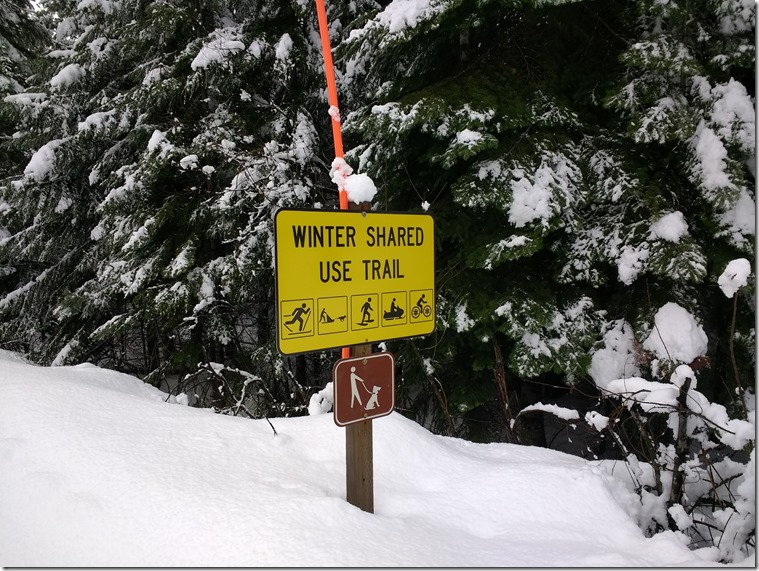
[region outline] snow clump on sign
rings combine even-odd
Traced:
[[[678,211],[674,211],[663,216],[656,221],[651,227],[651,231],[652,237],[661,239],[676,243],[679,243],[681,237],[688,233],[688,225],[682,213]]]
[[[337,158],[333,161],[330,173],[332,181],[337,185],[339,189],[344,189],[348,195],[348,200],[358,204],[362,202],[371,202],[377,191],[376,187],[372,179],[367,174],[353,174],[352,168],[341,158]]]
[[[345,189],[348,195],[348,200],[358,204],[362,202],[371,202],[377,191],[376,187],[373,181],[367,174],[357,174],[349,175],[346,179]]]
[[[675,303],[669,302],[660,308],[657,312],[654,319],[655,325],[653,331],[643,343],[644,348],[654,353],[658,358],[685,363],[690,363],[697,357],[706,353],[708,342],[707,337],[703,329],[686,309]]]
[[[748,278],[751,272],[751,266],[749,261],[744,258],[739,258],[731,261],[718,279],[718,284],[722,291],[728,298],[732,298],[737,290],[747,284]]]

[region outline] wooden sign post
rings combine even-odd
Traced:
[[[374,514],[373,455],[373,430],[372,419],[346,426],[346,501],[364,511]],[[362,344],[350,348],[350,356],[355,357],[360,357],[372,354],[371,344]],[[351,203],[347,206],[351,210],[369,210],[371,204],[367,203],[362,206]]]
[[[389,352],[371,353],[369,344],[354,349],[351,353],[364,353],[337,361],[333,368],[333,407],[335,424],[346,427],[346,485],[348,502],[365,511],[373,514],[373,429],[372,420],[392,413],[395,403],[394,385],[395,381],[395,363],[393,355]]]
[[[372,420],[370,419],[346,426],[346,498],[349,503],[368,513],[374,513],[373,458],[373,429]],[[371,355],[371,344],[357,346],[351,349],[351,355],[357,357]]]

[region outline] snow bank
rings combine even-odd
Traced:
[[[634,506],[635,496],[599,468],[579,458],[544,449],[502,444],[483,445],[434,435],[396,413],[374,422],[375,515],[363,512],[345,502],[344,430],[335,426],[330,414],[271,420],[278,433],[275,437],[267,422],[247,420],[164,402],[163,394],[132,377],[91,366],[48,368],[25,364],[1,352],[0,367],[0,564],[9,566],[138,567],[261,566],[312,567],[663,566],[704,565],[703,552],[690,552],[672,532],[647,540],[634,523],[626,506]]]

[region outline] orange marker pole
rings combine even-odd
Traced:
[[[339,110],[334,72],[334,66],[332,58],[326,10],[324,0],[316,0],[316,4],[320,35],[324,60],[324,66],[328,92],[328,100],[331,108]],[[335,153],[335,158],[343,158],[343,148],[339,114],[334,114],[330,113]],[[347,193],[344,188],[339,188],[339,201],[341,210],[349,209]],[[350,357],[350,348],[344,347],[342,350],[342,358],[346,358]]]
[[[346,426],[346,498],[349,503],[369,513],[374,513],[372,419]],[[338,109],[337,94],[329,37],[326,11],[324,0],[316,0],[317,10],[327,83],[329,104],[332,110]],[[339,113],[330,112],[336,158],[343,158],[342,138],[340,128]],[[347,193],[344,188],[339,187],[340,210],[349,210]],[[357,345],[353,350],[354,356],[371,354],[371,344]],[[350,358],[352,352],[350,347],[342,347],[342,359]]]
[[[328,94],[328,98],[331,108],[339,109],[338,105],[337,92],[330,43],[326,11],[324,0],[316,0],[317,11],[324,61],[325,74],[327,82]],[[331,114],[331,120],[335,152],[335,158],[343,158],[343,149],[339,114]],[[340,188],[340,210],[348,210],[348,203],[347,194],[344,189]]]

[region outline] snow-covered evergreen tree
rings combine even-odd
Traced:
[[[754,256],[755,216],[755,100],[753,95],[755,51],[754,40],[755,3],[751,2],[699,2],[673,3],[637,2],[636,38],[621,57],[625,67],[624,78],[606,99],[606,106],[618,112],[628,133],[629,156],[637,156],[640,187],[654,214],[639,234],[623,244],[617,259],[621,278],[626,267],[629,284],[643,283],[650,300],[641,311],[625,314],[638,331],[640,341],[648,334],[643,323],[651,324],[656,311],[670,301],[682,305],[703,324],[712,340],[705,352],[712,363],[701,372],[701,383],[727,404],[735,398],[721,387],[751,384],[754,377],[754,326],[753,286],[742,290],[737,323],[730,324],[731,308],[714,284],[728,262],[740,256]],[[654,376],[666,379],[680,362],[654,353],[643,361],[653,358]],[[740,340],[737,359],[743,364],[740,374],[729,364],[735,359],[732,337]],[[625,254],[632,263],[624,264]]]
[[[23,91],[29,71],[26,67],[30,59],[39,55],[39,51],[46,42],[46,33],[44,28],[37,18],[29,0],[3,0],[0,4],[0,94],[17,93]]]
[[[288,370],[273,345],[272,217],[278,207],[304,205],[334,205],[337,195],[329,183],[328,120],[315,13],[301,2],[113,2],[96,0],[54,5],[58,21],[55,50],[48,52],[49,68],[25,99],[15,100],[26,121],[21,137],[38,143],[22,175],[4,189],[10,236],[3,241],[0,257],[19,267],[27,264],[14,287],[0,302],[4,339],[18,338],[33,357],[59,364],[89,359],[146,374],[156,383],[173,373],[190,375],[182,388],[222,407],[238,399],[214,382],[197,389],[190,386],[219,371],[210,364],[223,363],[243,389],[243,370],[284,382],[267,404],[294,393]],[[200,394],[212,385],[211,395]]]
[[[588,368],[606,333],[625,323],[640,343],[649,336],[655,312],[667,302],[677,302],[709,324],[710,335],[728,339],[723,303],[712,285],[724,259],[753,252],[753,100],[737,77],[752,78],[753,5],[724,3],[635,3],[634,14],[620,4],[539,4],[511,9],[500,2],[415,2],[396,0],[366,22],[358,22],[342,49],[343,83],[350,96],[346,128],[356,144],[349,157],[378,181],[381,208],[427,210],[437,216],[439,333],[427,341],[393,345],[416,356],[417,372],[409,374],[410,396],[439,406],[436,426],[450,430],[460,421],[491,418],[497,402],[509,420],[508,391],[523,385],[521,380],[595,387]],[[641,366],[664,378],[679,364],[642,350],[628,358],[628,366]],[[728,370],[729,357],[719,344],[708,346],[713,366],[703,374],[717,379]],[[740,336],[753,343],[748,320],[754,309],[746,304]],[[693,45],[692,63],[686,62],[683,38]],[[748,359],[741,382],[749,380],[754,364]],[[470,363],[483,372],[471,376]]]
[[[19,162],[23,159],[23,153],[16,144],[14,134],[17,128],[16,118],[10,101],[23,90],[27,77],[31,72],[29,63],[38,55],[44,44],[45,36],[45,29],[34,16],[31,4],[26,0],[1,0],[0,5],[0,186],[15,172]],[[9,287],[16,269],[0,260],[0,292]],[[9,230],[0,222],[0,241],[8,236]],[[6,211],[10,206],[0,198],[0,213]]]
[[[512,8],[500,2],[393,2],[366,23],[358,23],[342,50],[343,78],[352,112],[344,125],[357,144],[349,156],[378,181],[381,207],[396,210],[426,210],[435,216],[438,241],[438,330],[434,338],[397,345],[397,352],[411,351],[406,365],[409,403],[425,401],[438,408],[436,427],[452,431],[457,423],[465,422],[460,433],[473,435],[485,420],[500,437],[509,437],[509,394],[526,378],[560,379],[573,384],[586,373],[590,349],[602,323],[603,305],[594,290],[598,283],[561,284],[558,277],[567,256],[561,251],[592,208],[592,188],[588,180],[593,151],[609,147],[597,126],[598,110],[592,103],[593,92],[604,85],[623,45],[614,34],[598,33],[609,22],[618,23],[617,6],[603,7],[589,19],[585,5],[542,2]]]
[[[13,96],[23,91],[31,71],[30,65],[40,53],[46,43],[46,30],[35,15],[31,3],[26,0],[1,0],[0,5],[0,145],[2,149],[0,156],[0,181],[4,180],[12,171],[19,158],[18,152],[13,143],[13,133],[17,130],[11,105],[4,99],[8,96]]]
[[[562,384],[592,398],[580,400],[583,413],[596,407],[591,395],[606,396],[611,381],[645,375],[667,390],[678,367],[686,366],[698,376],[702,404],[715,400],[736,420],[753,416],[751,381],[754,374],[753,281],[729,302],[715,285],[729,260],[754,254],[755,124],[753,86],[754,5],[749,2],[662,2],[507,5],[492,0],[476,3],[395,0],[367,21],[357,22],[342,50],[343,86],[350,95],[346,129],[354,146],[348,157],[377,180],[381,209],[428,211],[436,215],[439,329],[431,338],[391,344],[404,366],[402,403],[417,419],[440,431],[476,438],[501,438],[544,444],[545,432],[528,433],[528,412],[545,410],[544,405],[524,406],[538,400],[569,401],[559,390]],[[634,450],[670,480],[669,487],[659,484],[656,499],[662,506],[688,506],[678,474],[685,462],[697,462],[680,448],[700,442],[707,452],[715,443],[678,427],[680,418],[698,433],[697,422],[680,413],[667,421],[632,406],[630,413],[619,408],[616,428],[626,438],[648,443]],[[746,450],[719,448],[713,461],[726,454],[744,454]],[[610,454],[621,454],[625,441],[613,441]],[[747,526],[739,543],[750,544],[753,531]],[[751,439],[738,439],[735,446],[752,448]],[[665,512],[656,525],[672,527]]]

